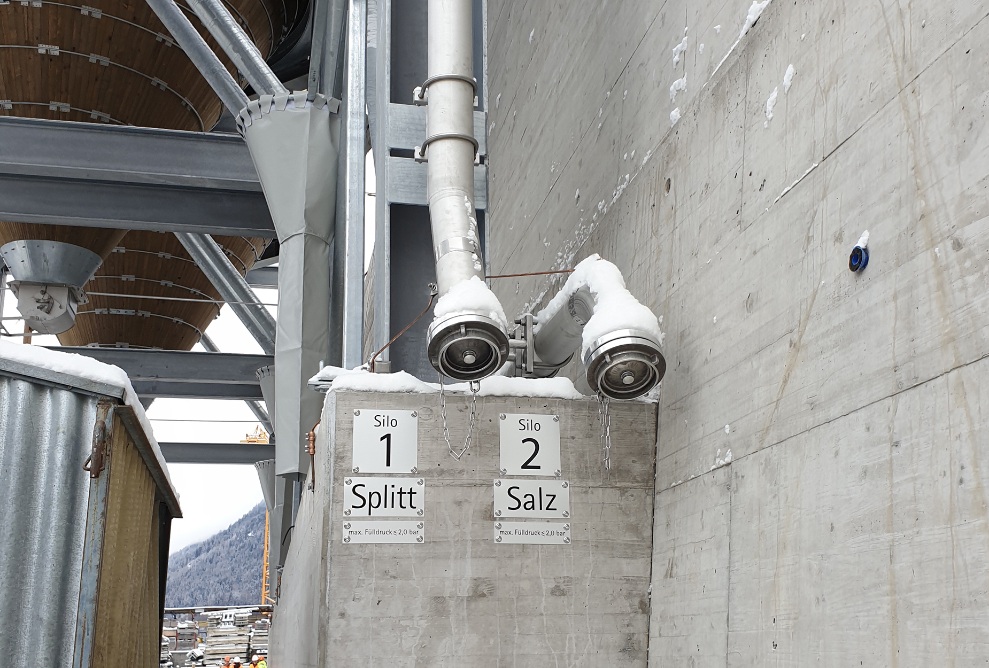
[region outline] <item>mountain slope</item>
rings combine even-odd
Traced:
[[[261,573],[262,566],[265,510],[262,502],[226,529],[198,543],[186,547],[170,556],[165,603],[166,607],[257,605],[260,601]]]

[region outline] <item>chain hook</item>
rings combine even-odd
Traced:
[[[442,374],[438,374],[440,390],[440,404],[443,433],[450,455],[459,462],[469,449],[473,443],[477,417],[477,398],[480,387],[480,381],[469,381],[469,387],[471,394],[468,412],[468,427],[463,446],[460,450],[456,450],[452,444],[449,431],[446,409],[446,397]]]

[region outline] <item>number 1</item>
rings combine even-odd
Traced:
[[[386,433],[378,440],[385,441],[386,445],[386,468],[391,466],[391,433]]]

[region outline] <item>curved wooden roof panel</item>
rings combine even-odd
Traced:
[[[222,112],[220,101],[144,0],[15,0],[0,6],[0,115],[132,125],[194,131],[211,130]],[[54,239],[91,249],[105,259],[103,265],[86,287],[91,301],[80,307],[75,326],[58,337],[66,345],[121,345],[175,349],[191,349],[218,311],[218,295],[172,234],[0,223],[0,244],[23,239]],[[225,5],[267,57],[302,14],[302,0],[223,0]],[[264,239],[216,238],[239,271],[246,272],[264,249]],[[239,75],[185,3],[178,3],[231,72]]]

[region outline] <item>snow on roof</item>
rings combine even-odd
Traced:
[[[665,335],[661,330],[659,320],[651,310],[636,300],[626,288],[621,271],[612,263],[602,259],[597,254],[593,254],[579,263],[560,292],[536,316],[536,332],[563,308],[574,293],[584,287],[588,288],[594,297],[594,312],[582,331],[582,357],[595,341],[607,333],[621,329],[639,330],[649,335],[662,346]]]
[[[122,400],[133,409],[144,431],[156,459],[172,491],[178,496],[170,479],[166,462],[154,437],[153,430],[145,411],[125,372],[117,366],[104,363],[83,355],[52,350],[38,346],[11,343],[0,340],[0,360],[16,362],[38,369],[50,371],[82,381],[89,381],[119,389]]]

